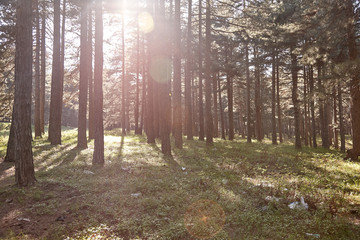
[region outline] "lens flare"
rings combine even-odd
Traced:
[[[154,27],[154,21],[152,15],[147,12],[141,12],[138,16],[138,22],[140,30],[145,33],[149,33],[153,31]]]
[[[161,83],[165,83],[171,80],[171,72],[172,71],[171,64],[171,60],[168,58],[164,56],[156,56],[151,59],[150,68],[150,74],[154,81]]]
[[[185,214],[184,219],[185,226],[188,232],[193,236],[200,239],[208,239],[216,235],[220,231],[221,231],[224,225],[226,217],[225,218],[225,213],[222,207],[217,203],[213,201],[209,200],[199,200],[189,206]]]

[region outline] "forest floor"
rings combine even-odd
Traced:
[[[269,142],[247,144],[242,138],[234,141],[215,140],[214,146],[206,146],[204,142],[184,140],[184,149],[173,149],[173,157],[169,158],[162,156],[160,149],[160,144],[148,145],[145,137],[132,135],[121,137],[119,130],[105,132],[105,168],[94,170],[91,166],[93,147],[93,142],[89,142],[89,148],[85,150],[76,149],[77,133],[76,129],[63,129],[63,144],[59,146],[50,146],[45,137],[34,141],[33,146],[37,184],[28,188],[19,188],[14,186],[14,164],[0,162],[0,238],[11,239],[209,239],[360,239],[360,163],[343,160],[343,154],[333,150],[315,149],[305,147],[300,151],[295,150],[291,143],[273,145]],[[0,158],[5,155],[8,130],[1,130],[0,135]],[[309,209],[300,207],[291,210],[289,204],[300,200],[302,196]]]

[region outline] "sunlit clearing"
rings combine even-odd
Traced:
[[[152,15],[147,12],[141,12],[138,16],[138,22],[140,30],[145,33],[149,33],[153,31],[154,27],[154,21]]]
[[[150,68],[150,74],[153,79],[157,82],[161,83],[165,83],[171,80],[171,61],[168,57],[162,56],[156,56],[151,59]]]

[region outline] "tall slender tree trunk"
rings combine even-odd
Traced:
[[[304,101],[303,99],[304,107],[304,137],[305,143],[304,141],[305,146],[307,146],[309,145],[308,132],[308,126],[307,124],[308,120],[307,109],[308,105],[307,104],[307,73],[305,65],[303,68],[304,80]]]
[[[92,7],[89,8],[88,29],[88,56],[89,54],[88,61],[88,71],[89,101],[89,111],[88,130],[89,134],[88,138],[91,139],[89,140],[94,139],[94,98],[93,77],[93,69],[92,65],[93,61],[93,28],[93,24]],[[92,6],[92,0],[89,5]]]
[[[53,54],[52,70],[51,91],[50,107],[49,126],[49,130],[48,135],[50,143],[53,145],[61,144],[61,126],[62,104],[62,84],[60,44],[60,0],[54,0],[54,25]]]
[[[181,60],[180,51],[174,51],[174,82],[173,86],[174,94],[174,126],[175,130],[174,134],[175,140],[175,144],[176,148],[182,148],[182,121],[181,98]],[[175,1],[175,40],[174,49],[181,49],[181,38],[180,5],[180,1]]]
[[[94,134],[95,132],[94,141],[94,151],[93,156],[92,165],[102,167],[104,164],[104,138],[103,115],[103,76],[103,31],[102,0],[95,0],[95,45],[94,84],[94,97],[97,101],[94,101]]]
[[[232,69],[230,69],[229,65],[226,67],[228,67],[226,75],[227,83],[227,88],[228,106],[228,110],[229,130],[229,140],[234,140],[234,124],[233,105],[233,94],[232,73]],[[230,58],[231,60],[232,54],[232,49],[230,45],[231,44],[227,44],[226,53],[226,63],[228,64],[228,58]]]
[[[192,31],[192,25],[191,21],[192,17],[192,0],[188,0],[188,9],[187,40],[186,65],[185,72],[185,118],[186,130],[187,140],[193,140],[192,121],[193,117],[192,116],[192,109],[191,88],[191,74],[192,58],[191,51],[192,43],[191,45]]]
[[[148,50],[147,54],[148,61],[148,67],[147,74],[148,72],[147,91],[147,95],[146,116],[146,127],[147,143],[151,144],[155,143],[154,121],[154,108],[153,93],[154,89],[153,86],[154,80],[150,73],[151,69],[150,68],[151,62],[153,55],[153,47],[154,37],[153,32],[149,32],[151,33],[147,33]],[[154,4],[151,0],[147,0],[147,5],[149,13],[152,14],[153,12],[153,8]]]
[[[80,47],[80,70],[79,93],[79,100],[78,123],[78,143],[77,147],[80,149],[84,149],[87,148],[86,125],[87,104],[88,76],[88,50],[87,33],[88,27],[87,23],[88,19],[88,4],[86,1],[82,1],[81,4],[80,22],[81,26]]]
[[[214,71],[212,79],[213,81],[213,94],[214,112],[214,137],[218,137],[218,112],[217,95],[217,86],[218,78],[219,73],[215,73]]]
[[[206,0],[206,39],[205,60],[205,66],[206,64],[205,73],[205,89],[206,93],[205,97],[206,119],[206,144],[209,145],[213,145],[213,121],[212,117],[211,100],[211,64],[210,60],[211,44],[211,20],[210,18],[211,0]]]
[[[39,1],[37,0],[35,1],[36,13],[36,22],[35,20],[36,26],[36,41],[35,62],[35,109],[34,116],[35,134],[35,138],[41,138],[42,133],[41,129],[40,114],[41,114],[40,109],[40,103],[41,99],[40,92],[40,28]]]
[[[339,148],[338,141],[338,131],[337,110],[337,104],[336,91],[336,87],[334,87],[333,90],[333,122],[334,141],[334,148],[337,149]]]
[[[126,99],[127,87],[125,75],[125,29],[125,25],[124,20],[125,22],[124,14],[122,14],[122,19],[121,17],[122,25],[121,29],[122,43],[122,86],[121,91],[122,95],[121,102],[121,117],[122,135],[125,136],[126,134],[126,106],[127,102]]]
[[[316,129],[315,114],[315,110],[314,97],[315,99],[314,90],[314,85],[313,70],[313,66],[310,66],[309,73],[309,78],[310,92],[310,96],[311,100],[310,101],[311,115],[311,119],[312,125],[311,123],[312,138],[313,144],[312,144],[314,148],[317,148],[316,133]]]
[[[142,134],[143,129],[145,129],[144,123],[146,122],[146,118],[145,120],[146,114],[146,98],[147,100],[146,91],[146,61],[145,42],[145,36],[143,36],[143,50],[142,58],[143,56],[142,71],[142,89],[141,114],[141,119],[140,123],[139,134]]]
[[[291,51],[291,64],[292,84],[292,100],[294,107],[294,115],[295,135],[295,147],[299,149],[301,148],[300,123],[300,110],[298,96],[298,92],[297,94],[298,88],[297,89],[298,81],[298,74],[297,57],[293,52],[293,48],[289,51]]]
[[[219,99],[219,108],[220,114],[221,130],[221,138],[225,140],[226,139],[225,130],[224,112],[223,110],[222,101],[221,93],[222,91],[220,83],[220,78],[218,79]]]
[[[15,65],[15,88],[13,114],[13,121],[14,129],[13,129],[15,138],[14,142],[15,148],[15,181],[18,186],[26,186],[34,184],[36,180],[35,178],[34,169],[32,148],[31,111],[32,72],[32,1],[24,0],[19,0],[17,3],[16,17],[17,15],[16,30],[16,42]]]
[[[279,57],[277,53],[276,58],[276,90],[277,98],[276,96],[277,106],[278,126],[279,138],[279,142],[281,143],[283,142],[283,138],[282,129],[283,129],[282,122],[282,114],[280,102],[280,80],[279,63]]]
[[[345,152],[345,137],[344,120],[343,112],[342,95],[342,90],[341,85],[339,82],[337,87],[338,89],[338,95],[339,113],[339,122],[340,140],[340,148],[341,152]]]
[[[202,0],[199,0],[199,16],[198,14],[199,20],[199,31],[198,35],[199,41],[199,46],[198,50],[199,50],[198,54],[199,74],[199,94],[198,98],[199,100],[199,140],[204,141],[205,132],[204,129],[204,123],[203,102],[203,70],[202,63],[203,59],[202,58],[203,43],[202,36]]]
[[[165,66],[161,66],[157,72],[161,72],[161,79],[159,79],[159,98],[161,101],[162,105],[159,111],[160,130],[161,144],[162,153],[167,156],[171,156],[171,146],[170,142],[171,124],[171,106],[170,89],[171,71],[171,67],[165,64]],[[159,20],[157,25],[160,26],[158,34],[159,37],[158,42],[161,47],[157,52],[161,53],[162,56],[171,57],[171,51],[169,51],[171,43],[167,33],[169,30],[167,25],[167,21],[165,17],[165,0],[161,0],[160,3],[159,15],[157,19]],[[167,45],[169,47],[163,47]]]
[[[140,134],[139,129],[140,131],[139,124],[139,117],[140,99],[139,101],[140,95],[139,83],[140,71],[140,33],[139,26],[137,23],[136,34],[136,43],[137,41],[136,48],[136,90],[135,107],[135,111],[134,115],[135,119],[135,134]]]
[[[329,148],[328,135],[327,117],[326,108],[326,95],[322,80],[323,76],[322,72],[323,64],[323,63],[319,61],[317,65],[318,71],[318,79],[319,99],[319,113],[321,128],[322,147],[327,148]]]
[[[258,141],[261,142],[262,140],[262,121],[261,110],[261,106],[260,87],[261,89],[260,80],[260,70],[258,54],[257,48],[255,45],[254,50],[255,72],[255,103],[256,123],[256,136]]]
[[[271,111],[272,117],[272,144],[277,144],[276,122],[276,117],[275,119],[276,113],[275,114],[276,110],[276,58],[275,49],[273,49],[272,56],[272,101],[271,105],[272,113]]]
[[[246,41],[245,50],[245,54],[246,60],[245,58],[246,66],[246,92],[247,90],[246,96],[247,114],[247,142],[250,143],[252,138],[251,135],[252,135],[251,126],[251,90],[250,81],[249,62],[249,49],[248,44]]]
[[[353,140],[352,159],[357,160],[360,155],[360,78],[358,74],[354,74],[351,78],[350,84],[351,106],[352,126]],[[357,22],[358,18],[358,14],[354,14],[353,0],[347,0],[346,4],[347,4],[347,13],[350,19],[347,28],[347,36],[349,55],[349,60],[355,62],[358,58],[358,52],[356,40],[356,30],[355,26]]]
[[[45,134],[45,97],[46,77],[46,18],[45,14],[46,6],[44,2],[43,3],[42,9],[43,11],[41,23],[41,77],[40,82],[41,80],[40,87],[40,118],[41,132]]]

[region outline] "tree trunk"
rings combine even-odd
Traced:
[[[220,113],[221,129],[221,135],[222,139],[226,140],[225,133],[225,128],[224,117],[224,113],[222,104],[222,100],[221,93],[222,91],[220,83],[220,77],[218,80],[219,97],[219,107]]]
[[[121,32],[122,40],[122,86],[121,90],[122,94],[121,103],[121,116],[122,136],[125,136],[126,134],[126,106],[127,102],[126,99],[127,87],[125,75],[125,31],[124,14],[120,15],[122,16],[121,22],[122,22]]]
[[[210,13],[211,5],[210,0],[206,0],[206,39],[205,60],[205,66],[206,64],[205,73],[205,88],[206,94],[205,98],[206,118],[206,144],[209,145],[213,145],[213,122],[212,118],[211,99],[211,64],[210,60],[211,42],[211,26]]]
[[[88,3],[82,0],[81,5],[80,22],[81,26],[80,47],[80,70],[79,93],[79,100],[78,123],[78,142],[77,147],[80,149],[87,149],[86,124],[87,104],[88,68],[88,51],[87,32],[88,28],[87,24],[88,16]]]
[[[279,141],[281,144],[283,141],[283,136],[282,131],[283,128],[282,123],[282,114],[280,102],[280,86],[279,61],[279,57],[277,54],[276,59],[276,89],[277,95],[276,99],[277,103],[277,107],[278,123]]]
[[[340,140],[340,148],[341,152],[345,152],[345,137],[344,120],[343,112],[342,95],[342,90],[341,85],[342,84],[338,83],[338,95],[339,113],[339,122]]]
[[[50,107],[49,126],[49,130],[48,135],[50,143],[53,145],[61,144],[61,126],[62,104],[62,85],[61,66],[60,43],[60,0],[54,0],[54,25],[53,54],[52,71],[51,90]]]
[[[336,91],[336,87],[334,87],[333,90],[333,123],[334,141],[334,148],[337,149],[339,148],[338,141],[338,130],[337,113],[337,104]]]
[[[258,141],[261,142],[262,140],[262,123],[261,108],[260,89],[261,88],[260,81],[260,69],[258,55],[257,47],[254,47],[254,51],[255,71],[255,103],[256,123],[256,136]]]
[[[9,139],[8,139],[6,155],[4,161],[7,162],[15,162],[15,143],[14,120],[14,110],[12,114],[12,119],[10,129]]]
[[[139,114],[140,102],[139,98],[140,94],[139,84],[140,70],[140,33],[139,26],[137,23],[136,34],[136,39],[137,43],[136,48],[136,90],[135,107],[135,111],[134,115],[135,119],[135,134],[140,134],[139,121]]]
[[[232,70],[229,65],[228,62],[228,58],[229,56],[231,60],[232,51],[231,47],[228,43],[227,45],[226,54],[226,62],[228,66],[226,67],[228,67],[226,75],[227,83],[227,90],[228,104],[228,108],[229,128],[229,140],[234,140],[234,124],[233,105],[233,93],[232,74]],[[229,50],[229,55],[228,53]]]
[[[198,35],[199,41],[199,46],[198,50],[199,50],[198,54],[199,68],[199,97],[198,95],[199,103],[199,140],[204,141],[204,137],[205,133],[204,128],[204,122],[203,103],[203,80],[202,53],[202,4],[202,0],[199,0],[199,15],[198,13],[199,21],[199,31]]]
[[[40,97],[40,118],[41,132],[45,134],[45,97],[46,77],[46,13],[45,15],[46,6],[44,2],[43,4],[42,11],[43,9],[41,28],[41,70]]]
[[[193,119],[192,114],[192,109],[191,88],[191,65],[192,67],[191,50],[192,45],[191,43],[192,33],[191,28],[192,30],[192,25],[191,21],[192,17],[192,0],[188,0],[188,10],[187,41],[186,63],[185,74],[185,118],[186,130],[187,140],[193,140],[193,136],[192,127],[193,124],[192,119]]]
[[[251,126],[251,92],[250,81],[249,62],[249,53],[248,44],[247,42],[245,46],[246,60],[245,58],[246,66],[246,90],[247,92],[246,97],[247,115],[247,142],[250,143],[251,143],[251,133],[252,135]]]
[[[214,137],[218,137],[218,112],[217,95],[217,90],[218,74],[220,73],[213,73],[213,78],[212,76],[213,84],[213,94],[214,112]]]
[[[142,134],[143,129],[145,129],[144,123],[146,122],[146,118],[145,120],[146,114],[146,98],[147,100],[146,91],[146,61],[145,42],[145,36],[143,36],[143,52],[142,57],[143,55],[142,74],[142,96],[141,101],[142,99],[141,106],[141,119],[140,123],[139,134]]]
[[[89,13],[88,24],[88,55],[89,53],[88,62],[88,68],[89,98],[89,116],[88,125],[89,137],[88,135],[89,140],[94,139],[94,97],[93,78],[93,70],[92,66],[93,58],[92,54],[93,52],[93,45],[92,47],[93,39],[93,31],[92,24],[93,20],[92,13],[92,8],[90,7],[88,13]],[[91,1],[90,5],[91,7],[92,3]]]
[[[311,117],[312,126],[311,128],[312,134],[312,138],[313,144],[312,144],[314,148],[317,148],[316,133],[316,129],[315,114],[315,110],[314,97],[315,99],[314,90],[314,85],[313,70],[313,66],[310,66],[309,73],[309,79],[310,91],[310,95],[311,101],[310,99]]]
[[[360,78],[358,74],[354,74],[351,78],[350,84],[351,104],[352,127],[353,137],[353,145],[352,154],[351,158],[356,161],[360,155]],[[358,57],[358,53],[356,39],[356,34],[355,25],[357,20],[358,20],[357,14],[354,14],[353,1],[347,0],[348,9],[348,13],[351,21],[349,21],[347,28],[347,36],[349,55],[349,60],[355,63]]]
[[[147,95],[146,116],[146,127],[147,143],[152,144],[156,143],[155,142],[154,121],[154,108],[153,93],[154,89],[153,88],[153,84],[154,80],[150,73],[151,69],[150,70],[151,60],[153,56],[153,46],[152,46],[154,41],[153,36],[154,38],[153,33],[148,33],[147,39],[148,45],[148,55],[147,53],[148,61],[148,69],[147,73],[148,73],[147,89],[148,93]],[[147,4],[149,9],[149,13],[152,14],[153,12],[153,5],[152,1],[148,0],[147,0]]]
[[[271,103],[272,110],[271,115],[272,113],[272,144],[277,144],[277,140],[276,123],[276,117],[275,119],[276,113],[275,114],[276,108],[276,90],[275,92],[276,86],[276,60],[275,49],[273,49],[272,58],[272,105]]]
[[[294,114],[295,134],[295,147],[299,149],[301,148],[300,126],[300,113],[298,96],[297,89],[298,79],[298,75],[297,56],[293,53],[293,49],[291,49],[291,64],[292,84],[292,99],[294,107]]]
[[[173,86],[174,94],[174,126],[175,130],[174,134],[175,140],[175,144],[176,148],[182,148],[182,120],[181,97],[181,60],[180,51],[176,51],[174,54],[174,82]],[[180,1],[175,1],[175,44],[174,49],[181,49],[181,38],[180,5]]]
[[[35,1],[36,13],[36,22],[35,20],[36,26],[36,41],[35,62],[35,109],[34,116],[35,134],[35,138],[41,138],[41,126],[40,117],[41,119],[40,113],[41,115],[40,108],[40,103],[41,99],[40,92],[40,28],[39,1],[37,0]]]
[[[16,3],[18,4],[16,13],[17,17],[16,30],[16,42],[15,65],[15,88],[13,114],[14,135],[15,155],[15,178],[17,186],[26,186],[34,184],[36,182],[34,170],[32,147],[31,112],[32,71],[32,1],[25,0],[21,0]]]
[[[94,76],[94,99],[97,99],[94,102],[94,131],[95,135],[94,142],[94,151],[93,156],[92,165],[102,167],[104,164],[104,138],[103,115],[103,90],[102,86],[103,82],[103,29],[102,4],[102,0],[95,0],[95,38],[95,53]]]
[[[305,143],[304,141],[305,146],[307,146],[309,145],[308,138],[308,128],[307,121],[308,123],[307,106],[307,79],[306,68],[304,65],[303,69],[304,79],[304,101],[303,99],[304,107],[304,137]]]

